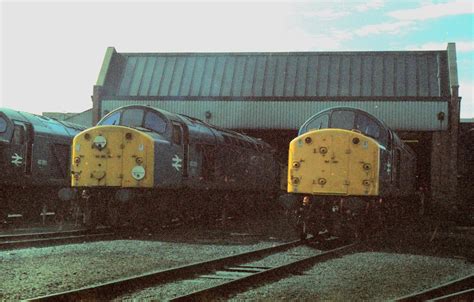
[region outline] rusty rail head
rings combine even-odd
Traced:
[[[445,296],[449,296],[450,294],[457,293],[474,288],[474,274],[472,274],[461,278],[457,279],[447,283],[441,284],[435,287],[430,288],[422,291],[413,293],[402,297],[396,298],[395,301],[405,302],[412,301],[424,301],[439,298]]]

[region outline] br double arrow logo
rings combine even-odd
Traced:
[[[175,155],[172,159],[172,165],[177,171],[181,171],[180,170],[182,166],[182,159],[177,155]]]
[[[11,157],[12,159],[11,163],[18,167],[21,165],[22,165],[23,159],[21,156],[16,153]]]

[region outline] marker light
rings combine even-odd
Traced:
[[[93,141],[93,145],[98,149],[101,150],[106,147],[107,142],[106,138],[104,136],[100,135],[99,135],[95,137]]]
[[[135,180],[142,180],[145,176],[145,169],[141,166],[135,166],[132,170],[131,172],[132,176]]]

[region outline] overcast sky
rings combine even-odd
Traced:
[[[383,0],[287,2],[267,1],[260,2],[240,1],[216,1],[212,2],[190,1],[161,2],[157,1],[133,2],[120,1],[76,2],[66,0],[61,2],[21,1],[1,1],[1,93],[0,106],[38,113],[45,111],[76,112],[86,110],[92,106],[90,97],[107,47],[114,46],[118,52],[142,52],[295,51],[420,50],[445,50],[448,42],[456,42],[460,93],[462,98],[461,117],[474,117],[473,91],[474,87],[474,2],[469,0],[437,1],[387,1]]]

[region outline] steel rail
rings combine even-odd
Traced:
[[[457,292],[447,295],[428,300],[431,301],[474,301],[474,288],[473,288],[466,290]]]
[[[92,300],[109,300],[127,292],[134,291],[167,282],[176,281],[192,277],[196,275],[211,271],[230,265],[235,265],[247,262],[266,255],[286,250],[307,243],[304,241],[298,240],[271,247],[243,253],[207,261],[182,266],[165,270],[159,270],[131,277],[124,278],[82,288],[43,296],[27,299],[29,301],[63,301]]]
[[[182,301],[208,301],[220,298],[225,298],[231,294],[242,291],[249,287],[254,287],[258,284],[281,278],[310,265],[320,262],[329,260],[354,250],[360,245],[353,243],[324,252],[320,254],[308,257],[298,260],[276,267],[254,272],[254,273],[211,287],[174,298],[170,300],[175,302]]]
[[[21,233],[1,234],[0,232],[0,240],[3,241],[21,240],[33,238],[39,238],[56,237],[61,235],[74,234],[82,234],[90,232],[90,230],[85,229],[79,229],[81,230],[76,230],[54,231],[37,232],[31,233]]]
[[[65,243],[76,242],[82,240],[95,240],[110,237],[116,235],[115,233],[108,231],[106,232],[84,232],[74,233],[68,232],[60,233],[62,232],[49,233],[48,235],[42,234],[36,237],[31,234],[26,234],[23,236],[12,236],[7,238],[7,236],[1,238],[0,243],[0,250],[37,246],[41,246],[51,244]]]
[[[467,276],[442,284],[436,286],[419,292],[414,293],[401,297],[395,299],[395,301],[401,301],[405,302],[412,301],[423,301],[441,298],[447,296],[458,294],[465,291],[467,295],[473,295],[472,289],[474,288],[474,274],[472,274]],[[471,292],[467,291],[471,290]]]

